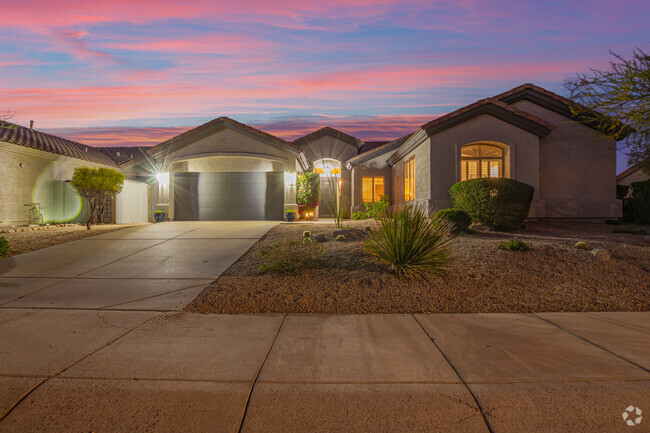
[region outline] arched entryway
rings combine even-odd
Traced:
[[[338,207],[341,197],[341,162],[337,160],[329,158],[325,158],[314,161],[313,166],[314,172],[319,174],[320,182],[320,189],[319,204],[317,210],[317,216],[320,218],[331,218],[333,217],[331,208]]]

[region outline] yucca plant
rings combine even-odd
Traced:
[[[389,265],[389,270],[397,274],[414,275],[421,275],[425,273],[441,273],[445,271],[450,259],[450,243],[452,239],[451,233],[454,227],[446,218],[440,216],[431,218],[432,210],[422,206],[404,206],[388,213],[377,221],[370,235],[363,241],[363,248],[369,254],[376,257],[378,261]]]

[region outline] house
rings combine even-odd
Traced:
[[[170,220],[219,220],[224,219],[281,220],[285,210],[296,209],[296,174],[308,170],[320,173],[322,198],[339,201],[346,214],[364,209],[364,203],[379,200],[386,194],[391,204],[420,203],[442,209],[450,206],[448,189],[459,181],[479,177],[505,177],[519,180],[536,188],[530,212],[531,218],[613,218],[621,215],[621,201],[616,199],[616,141],[606,137],[594,127],[579,124],[572,116],[570,108],[574,102],[532,84],[525,84],[494,97],[481,100],[427,123],[408,135],[389,142],[366,142],[327,126],[294,141],[287,141],[226,117],[221,117],[147,149],[138,149],[134,156],[128,148],[93,150],[82,149],[82,156],[104,155],[94,163],[119,167],[133,184],[148,185],[148,191],[128,201],[144,207],[149,219],[153,210],[164,210]],[[321,217],[331,216],[326,206],[320,205],[316,212]]]
[[[642,166],[650,162],[648,159],[639,162],[626,169],[626,170],[617,175],[617,185],[631,185],[632,183],[645,181],[650,179],[650,175],[642,170]]]

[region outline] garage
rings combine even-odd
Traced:
[[[284,202],[284,172],[176,172],[174,176],[174,210],[175,220],[185,221],[210,220],[283,220]]]

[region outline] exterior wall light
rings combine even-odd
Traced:
[[[160,173],[156,173],[156,178],[159,184],[164,187],[169,186],[169,181],[170,177],[168,172],[163,173],[159,172]]]
[[[284,178],[285,184],[287,187],[294,187],[296,184],[296,173],[285,172],[284,174]]]

